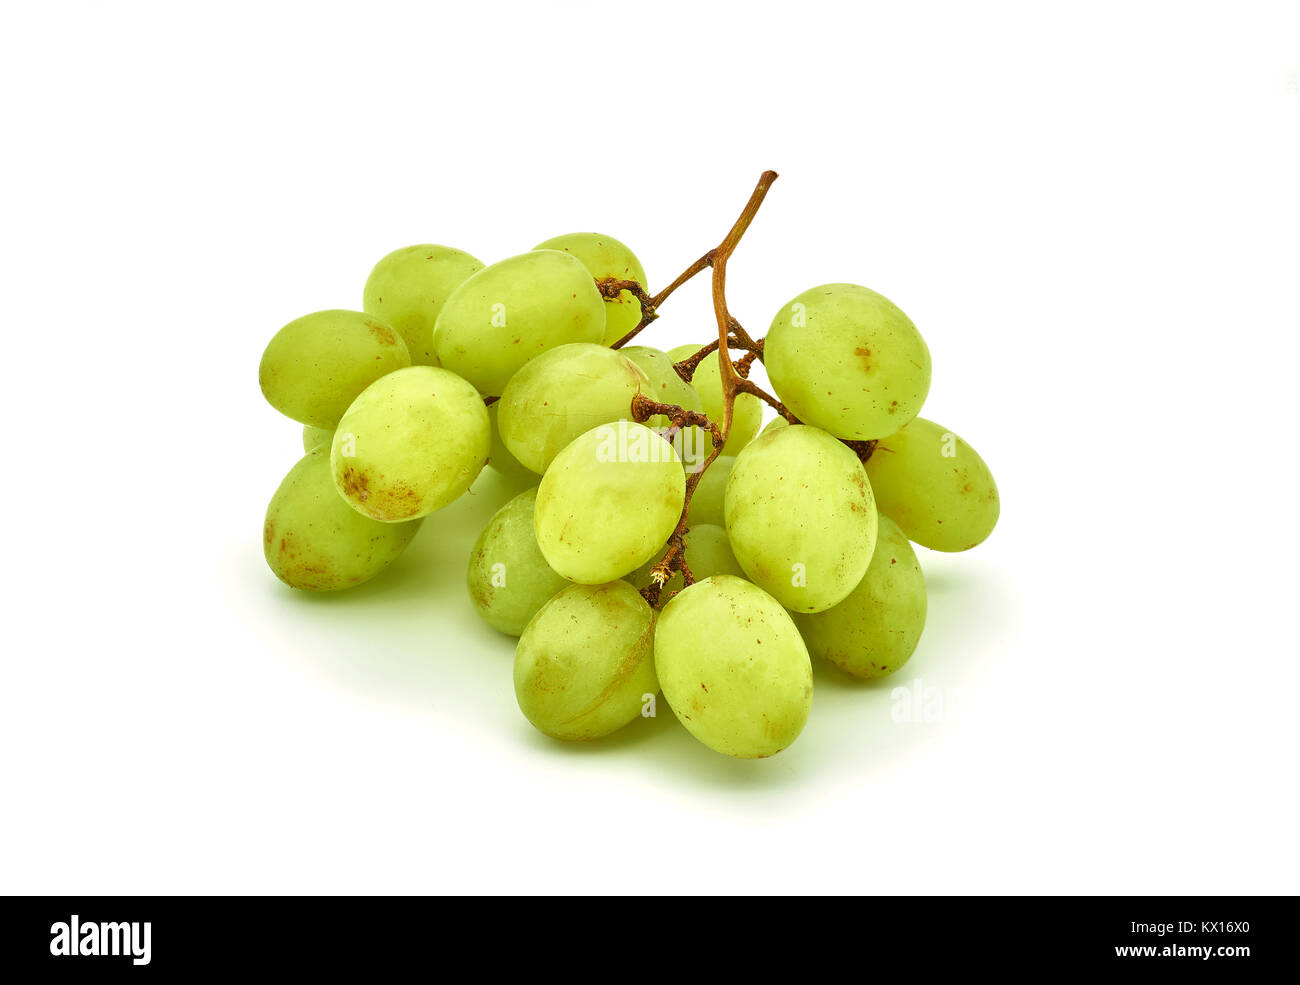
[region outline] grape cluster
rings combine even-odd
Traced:
[[[607,235],[571,233],[489,266],[459,250],[428,244],[399,249],[379,260],[364,287],[362,311],[321,311],[293,321],[274,335],[261,361],[260,387],[272,406],[303,424],[304,457],[286,475],[265,513],[264,550],[271,571],[294,588],[325,592],[348,588],[376,576],[407,547],[424,517],[463,495],[486,465],[526,488],[494,515],[473,546],[467,578],[470,601],[487,624],[518,639],[513,684],[519,707],[534,727],[561,740],[597,739],[653,712],[660,694],[690,733],[715,751],[742,758],[770,757],[798,738],[814,694],[810,654],[862,679],[895,673],[912,656],[926,621],[926,585],[912,543],[940,551],[964,551],[987,539],[999,517],[998,491],[988,468],[969,443],[918,415],[930,387],[930,351],[910,319],[886,297],[856,284],[828,284],[803,291],[777,312],[764,339],[752,339],[725,308],[725,263],[775,174],[768,172],[731,235],[658,296],[648,295],[643,267],[628,247]],[[657,307],[690,275],[712,267],[718,339],[669,351],[626,344],[657,317]],[[765,366],[774,395],[747,378],[755,360]],[[760,432],[765,402],[779,414]]]

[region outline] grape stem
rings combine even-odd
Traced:
[[[663,290],[652,296],[636,281],[610,277],[596,280],[597,289],[605,299],[616,299],[625,290],[640,301],[642,315],[637,325],[611,347],[618,350],[629,343],[658,316],[658,308],[681,286],[705,269],[712,268],[711,292],[719,336],[673,366],[679,376],[690,384],[701,361],[717,351],[723,402],[720,423],[701,413],[652,400],[639,393],[633,397],[631,408],[633,419],[642,424],[654,415],[667,415],[671,425],[664,437],[671,443],[683,427],[698,426],[710,431],[714,448],[701,467],[687,475],[682,513],[666,544],[666,551],[651,570],[650,584],[640,591],[656,611],[667,600],[662,598],[662,588],[675,572],[681,571],[686,587],[695,582],[685,558],[685,539],[688,532],[687,517],[691,500],[704,472],[720,455],[732,426],[735,401],[740,394],[749,394],[767,403],[792,426],[802,423],[782,402],[747,377],[755,361],[764,360],[764,338],[754,339],[730,312],[726,300],[726,272],[728,262],[756,214],[778,173],[768,170],[762,174],[742,212],[720,244],[699,257]],[[865,464],[878,442],[841,439]],[[745,354],[733,362],[732,349]]]
[[[680,287],[701,271],[712,264],[715,251],[710,250],[691,265],[667,287],[652,297],[635,281],[612,278],[597,279],[596,285],[603,297],[610,298],[617,298],[621,290],[626,290],[636,296],[641,303],[642,315],[637,325],[610,347],[616,349],[621,348],[630,342],[647,326],[658,317],[657,308]]]
[[[722,421],[714,422],[705,415],[652,401],[637,393],[630,405],[634,419],[643,423],[655,414],[667,414],[672,425],[667,436],[670,442],[682,426],[693,425],[707,427],[713,438],[713,450],[700,468],[688,474],[681,516],[667,543],[665,553],[652,570],[650,584],[641,592],[654,609],[660,608],[662,587],[674,571],[681,571],[686,586],[695,581],[685,558],[685,537],[689,530],[687,519],[691,499],[704,472],[718,458],[731,428],[735,398],[739,392],[755,392],[788,414],[775,399],[737,372],[729,352],[733,346],[747,351],[752,358],[761,355],[761,348],[728,310],[725,294],[726,265],[758,210],[778,173],[765,170],[741,213],[720,244],[704,254],[659,294],[647,299],[641,290],[642,316],[639,324],[613,346],[620,349],[657,317],[657,307],[679,287],[707,267],[712,267],[712,294],[719,338],[674,367],[680,376],[689,383],[701,360],[713,351],[717,351],[723,399]],[[625,282],[609,279],[597,283],[603,296],[616,297],[619,290],[631,290]],[[751,357],[744,370],[746,376],[752,361]]]
[[[666,544],[666,551],[651,571],[651,582],[641,592],[653,609],[659,609],[663,586],[675,571],[681,571],[686,586],[693,584],[695,579],[685,558],[685,537],[688,532],[687,513],[692,496],[707,465],[716,458],[725,442],[721,429],[705,414],[685,409],[680,406],[654,401],[637,392],[632,401],[631,410],[634,420],[643,424],[653,416],[662,414],[668,417],[671,426],[662,436],[672,444],[683,427],[696,426],[704,428],[710,432],[714,449],[703,467],[687,475],[682,513]]]
[[[652,297],[635,281],[606,278],[597,281],[597,288],[605,298],[617,298],[621,290],[628,290],[641,301],[642,315],[637,325],[611,347],[616,349],[623,347],[638,335],[649,323],[657,318],[657,308],[680,287],[706,268],[713,267],[713,287],[715,308],[720,321],[721,341],[725,344],[729,325],[734,328],[737,339],[748,349],[755,344],[740,325],[732,320],[726,310],[724,287],[726,262],[756,214],[770,186],[778,177],[777,173],[769,170],[762,174],[747,204],[721,244],[705,253],[695,261],[664,289]]]

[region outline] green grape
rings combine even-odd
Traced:
[[[797,738],[809,717],[814,684],[808,652],[791,618],[776,599],[751,583],[732,576],[720,575],[700,581],[673,597],[660,614],[655,633],[655,666],[665,699],[684,726],[704,744],[721,753],[740,758],[761,758],[780,752]]]
[[[640,716],[644,703],[653,699],[659,689],[654,666],[654,615],[649,605],[634,588],[622,580],[600,585],[569,585],[547,602],[524,629],[516,651],[513,676],[517,701],[526,718],[543,733],[564,740],[589,740],[608,735]]]
[[[721,454],[735,457],[758,433],[762,418],[762,402],[751,394],[738,394],[733,407],[733,417],[730,431]],[[705,414],[720,427],[722,423],[723,402],[721,381],[717,352],[705,357],[697,366],[693,378],[693,384],[700,396]],[[676,363],[699,351],[699,346],[687,345],[670,350],[668,355]]]
[[[646,275],[638,259],[628,247],[614,238],[595,233],[571,233],[545,241],[533,249],[540,250],[558,250],[574,256],[585,266],[594,280],[613,278],[636,281],[644,291],[647,287]],[[620,340],[638,324],[642,315],[641,303],[631,292],[622,290],[618,297],[605,299],[606,326],[603,343],[608,346]]]
[[[488,466],[506,479],[514,483],[535,484],[539,476],[519,462],[509,450],[500,436],[498,415],[500,402],[497,401],[487,407],[491,429],[491,444],[489,454]]]
[[[423,365],[399,370],[373,383],[354,401],[340,421],[332,443],[331,458],[334,480],[340,493],[353,508],[374,519],[389,522],[420,518],[450,503],[468,489],[485,464],[490,448],[490,426],[487,411],[479,394],[467,382],[448,370]]]
[[[789,422],[783,417],[778,415],[765,425],[760,433],[766,433],[770,431],[778,429],[782,427],[788,426]]]
[[[549,599],[570,583],[552,570],[538,548],[534,531],[535,487],[514,497],[495,514],[478,538],[471,553],[467,576],[467,584],[471,600],[480,616],[495,629],[513,636],[519,636],[528,622]]]
[[[363,294],[363,310],[384,320],[400,334],[407,345],[413,365],[437,365],[432,348],[433,330],[438,314],[455,288],[484,267],[483,263],[462,250],[433,244],[421,244],[398,249],[386,255],[375,265],[365,284]]]
[[[879,532],[872,559],[863,579],[844,600],[829,609],[815,614],[795,614],[794,618],[811,653],[825,659],[858,678],[879,678],[895,672],[909,659],[917,645],[926,620],[927,600],[924,576],[908,539],[894,522],[882,513],[879,517]]]
[[[557,454],[575,438],[601,424],[631,418],[630,404],[637,391],[649,385],[649,379],[637,365],[618,351],[590,343],[573,343],[554,348],[531,360],[514,375],[501,393],[499,423],[502,440],[519,462],[536,473],[543,474]]]
[[[898,432],[879,441],[867,463],[867,470],[881,510],[889,515],[912,541],[937,551],[954,552],[967,550],[983,542],[993,530],[1000,513],[998,490],[989,468],[970,445],[950,431],[929,420],[916,418]]]
[[[701,523],[690,527],[685,537],[685,558],[696,581],[717,575],[729,575],[741,578],[747,577],[733,554],[726,530],[717,524]]]
[[[332,443],[334,429],[320,428],[309,425],[303,425],[302,442],[304,451],[309,452],[320,445]]]
[[[367,386],[390,372],[411,365],[409,353],[400,336],[377,318],[356,311],[328,310],[304,316],[286,325],[274,336],[264,352],[259,369],[261,391],[272,406],[295,421],[332,430],[351,403]]]
[[[264,552],[268,565],[277,577],[294,588],[325,592],[352,587],[377,575],[400,555],[420,527],[421,520],[399,523],[379,523],[353,510],[338,495],[331,476],[329,447],[317,444],[289,472],[270,501],[264,521]]]
[[[838,437],[850,439],[877,439],[893,433],[917,415],[929,390],[932,363],[926,343],[907,316],[885,297],[867,288],[850,284],[828,284],[805,291],[782,308],[771,324],[764,346],[764,363],[777,397],[799,418]]]
[[[464,377],[485,395],[500,395],[511,376],[536,355],[563,344],[577,342],[600,343],[604,337],[605,316],[603,300],[586,268],[575,258],[559,251],[547,250],[523,254],[496,263],[471,276],[454,291],[437,318],[433,347],[438,364]]]
[[[688,512],[688,519],[692,526],[703,523],[720,525],[725,525],[724,508],[724,498],[726,485],[735,462],[735,458],[731,456],[719,456],[708,467],[701,476],[692,496]]]
[[[877,512],[867,474],[857,456],[847,446],[820,429],[803,425],[777,429],[752,442],[736,459],[725,492],[724,507],[726,527],[735,556],[749,577],[792,611],[820,612],[843,600],[861,580],[869,564],[877,534]]]
[[[556,456],[540,483],[535,510],[535,528],[540,549],[550,565],[564,577],[586,584],[600,584],[623,577],[651,558],[666,542],[680,518],[684,500],[685,475],[674,449],[653,431],[635,422],[623,421],[598,426],[575,439]]]

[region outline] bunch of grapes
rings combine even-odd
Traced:
[[[486,465],[527,487],[494,515],[472,549],[467,578],[470,601],[487,624],[518,638],[513,679],[518,705],[534,727],[561,740],[599,739],[647,714],[660,694],[692,735],[717,752],[744,758],[770,757],[797,739],[811,710],[812,654],[861,679],[895,673],[914,652],[926,620],[926,586],[912,543],[940,551],[964,551],[987,539],[999,516],[998,492],[988,467],[971,446],[946,428],[917,416],[929,391],[931,365],[928,347],[908,317],[883,295],[854,284],[827,284],[803,291],[777,312],[765,337],[753,339],[726,308],[725,265],[776,175],[766,172],[732,231],[664,290],[652,297],[636,255],[612,237],[583,233],[561,236],[489,267],[456,248],[411,246],[381,258],[364,286],[362,311],[326,310],[290,322],[269,342],[260,367],[261,389],[272,406],[303,424],[304,457],[289,471],[267,508],[263,547],[272,572],[294,588],[324,592],[346,589],[376,576],[406,549],[424,517],[463,495]],[[717,338],[668,352],[629,343],[657,317],[657,309],[683,282],[711,269]],[[748,378],[755,360],[765,365],[774,395]],[[760,432],[764,403],[779,415]]]

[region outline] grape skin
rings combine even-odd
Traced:
[[[539,546],[548,563],[564,577],[585,584],[600,584],[622,578],[650,559],[666,542],[680,518],[684,500],[685,474],[673,448],[654,432],[638,423],[623,421],[598,426],[575,439],[558,454],[540,482],[535,510],[535,529]]]
[[[869,566],[860,584],[840,603],[816,614],[793,615],[810,652],[852,675],[868,680],[892,674],[905,664],[915,650],[925,624],[927,609],[926,585],[922,570],[907,537],[887,515],[880,513],[877,543]]]
[[[1000,513],[999,493],[991,471],[973,447],[949,430],[927,419],[917,418],[898,432],[880,441],[866,465],[881,511],[892,517],[910,540],[937,551],[956,552],[967,550],[983,542],[993,531]]]
[[[931,361],[927,345],[908,317],[885,297],[863,286],[848,284],[827,284],[805,291],[783,307],[774,318],[764,345],[764,363],[777,397],[801,420],[846,439],[879,439],[898,430],[918,413],[930,389]]]
[[[444,368],[417,366],[398,370],[372,384],[356,399],[338,424],[330,454],[334,480],[341,495],[354,509],[378,521],[393,522],[422,517],[450,503],[466,491],[485,465],[490,449],[490,426],[487,411],[479,394],[467,382]]]
[[[320,445],[332,443],[334,429],[318,428],[311,425],[303,425],[302,442],[304,452],[309,452]]]
[[[538,475],[518,461],[507,447],[501,437],[498,418],[500,401],[487,406],[491,432],[491,442],[487,466],[512,483],[533,485],[537,482]]]
[[[325,310],[298,318],[281,328],[266,347],[259,368],[259,382],[266,400],[281,413],[304,424],[332,430],[354,399],[374,381],[395,370],[411,365],[405,342],[391,327],[372,316],[348,310]]]
[[[614,279],[636,281],[644,290],[647,286],[645,271],[634,253],[624,244],[612,237],[601,234],[580,232],[558,236],[537,245],[534,250],[558,250],[572,255],[584,265],[594,280]],[[642,314],[641,302],[629,291],[622,290],[616,298],[604,298],[606,322],[603,344],[610,347],[639,324]]]
[[[717,575],[724,574],[742,578],[746,577],[743,570],[734,556],[726,530],[721,526],[710,523],[699,523],[691,526],[685,536],[685,558],[696,581]]]
[[[467,586],[471,600],[480,616],[495,629],[512,636],[519,636],[533,616],[558,592],[570,583],[552,570],[538,548],[534,531],[534,508],[537,491],[535,487],[519,494],[504,505],[491,519],[478,538],[471,553],[467,575]]]
[[[749,577],[791,610],[810,613],[827,609],[844,599],[860,581],[869,564],[877,533],[877,514],[871,488],[861,462],[847,446],[820,429],[801,425],[771,430],[742,451],[731,470],[724,497],[725,522],[735,556]]]
[[[399,556],[418,530],[421,520],[393,524],[376,522],[351,509],[337,494],[330,471],[329,447],[319,443],[290,470],[270,501],[264,520],[264,555],[269,566],[278,578],[294,588],[322,592],[337,591],[365,582],[382,571]]]
[[[705,470],[698,483],[692,497],[688,512],[689,521],[693,527],[699,524],[715,524],[719,526],[725,525],[724,508],[724,498],[726,485],[735,462],[735,457],[719,455]]]
[[[733,407],[733,416],[729,434],[720,454],[735,457],[758,433],[762,418],[762,402],[752,394],[742,393],[737,395]],[[693,376],[693,384],[701,399],[704,413],[721,428],[723,417],[723,398],[718,356],[716,350],[699,362]],[[699,346],[686,345],[669,350],[669,356],[675,362],[679,362],[699,351]]]
[[[438,314],[453,291],[470,276],[484,268],[484,264],[472,255],[458,249],[434,244],[418,244],[393,251],[382,258],[371,271],[363,290],[363,310],[385,321],[402,336],[414,365],[437,365],[433,352],[433,330]]]
[[[442,309],[435,326],[433,352],[439,364],[465,378],[485,395],[500,395],[511,376],[534,357],[557,346],[573,342],[601,343],[605,328],[605,304],[586,268],[576,258],[556,250],[525,253],[493,264],[470,277],[455,290]]]
[[[784,750],[798,737],[808,718],[814,691],[809,655],[795,625],[777,600],[755,585],[733,576],[719,575],[700,581],[673,597],[661,612],[655,632],[655,666],[665,699],[684,726],[701,742],[720,753],[739,758],[763,758]]]
[[[500,396],[499,422],[502,440],[518,461],[537,474],[544,473],[557,454],[575,438],[599,425],[630,418],[632,397],[649,386],[649,378],[635,363],[616,350],[589,343],[575,343],[557,347],[533,359],[513,376]]]
[[[525,627],[516,650],[513,675],[517,701],[526,718],[541,731],[555,738],[580,741],[600,738],[613,732],[640,716],[645,696],[658,694],[654,655],[654,614],[642,596],[624,580],[601,585],[570,585],[551,598]]]

